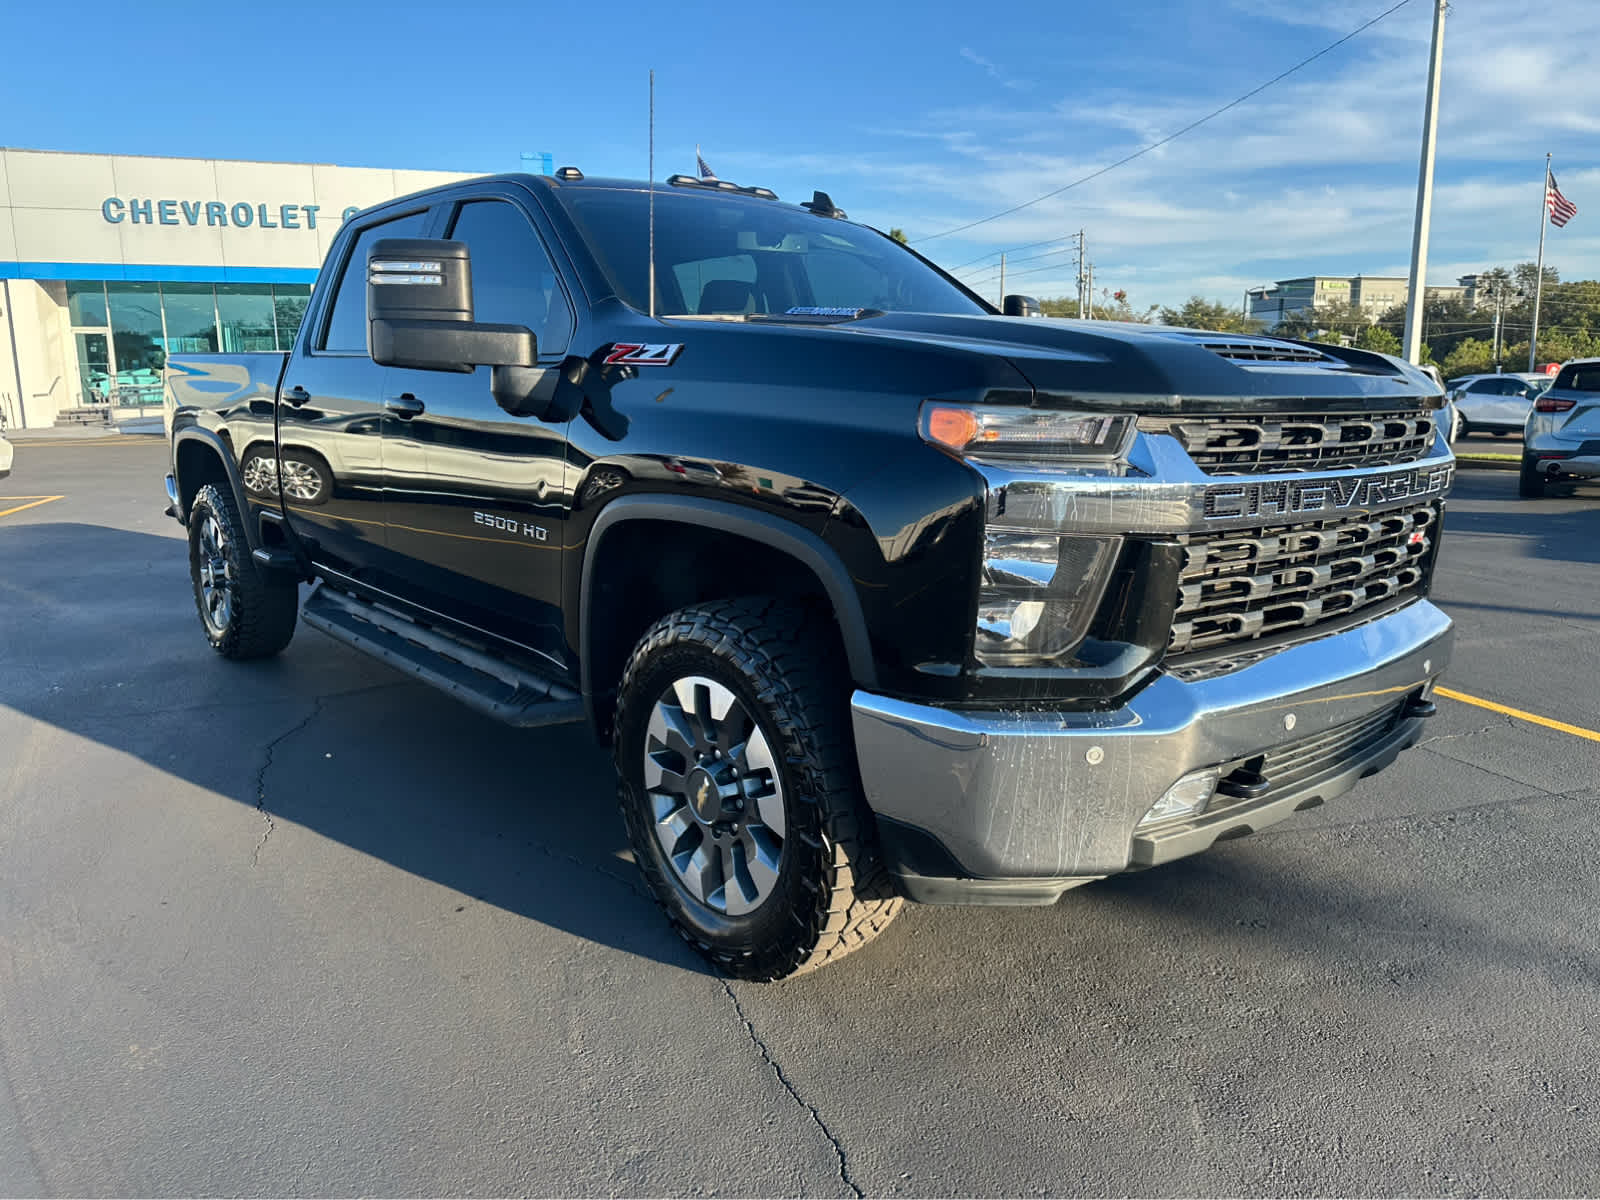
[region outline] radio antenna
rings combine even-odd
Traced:
[[[649,316],[654,320],[656,303],[654,205],[654,173],[653,160],[654,138],[654,72],[652,68],[649,72],[649,167],[648,264]]]

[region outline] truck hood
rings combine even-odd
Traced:
[[[1341,408],[1438,407],[1444,400],[1429,376],[1397,359],[1366,351],[1250,334],[1231,334],[1120,322],[904,313],[887,313],[831,328],[860,337],[939,345],[949,349],[1005,357],[1033,386],[1037,406],[1125,408],[1146,412],[1221,411],[1287,411],[1328,406]]]

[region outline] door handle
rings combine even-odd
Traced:
[[[285,390],[282,397],[284,401],[294,407],[301,407],[312,399],[311,393],[296,385]]]
[[[385,410],[402,420],[409,420],[426,411],[423,403],[410,393],[405,393],[397,397],[385,398],[384,403]]]

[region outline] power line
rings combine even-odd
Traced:
[[[1412,0],[1399,0],[1393,6],[1274,77],[1162,139],[1145,146],[1110,164],[1033,199],[986,217],[930,235],[911,240],[913,244],[934,240],[967,230],[1022,210],[1084,184],[1163,146],[1236,107],[1339,47],[1407,5]]]
[[[944,269],[953,274],[988,259],[996,257],[1003,253],[1012,253],[1016,251],[1030,249],[1063,240],[1067,240],[1075,243],[1079,235],[1074,234],[1059,238],[1049,238],[1038,242],[988,251],[974,259],[954,267]],[[1075,246],[1062,247],[1062,252],[1075,248]]]

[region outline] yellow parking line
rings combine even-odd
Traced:
[[[1435,694],[1565,733],[1580,738],[1600,743],[1600,732],[1587,729],[1441,687],[1435,687]]]
[[[0,518],[4,517],[54,501],[63,499],[63,496],[58,495],[38,498],[11,508],[0,510]],[[14,499],[29,499],[25,497],[15,497]]]

